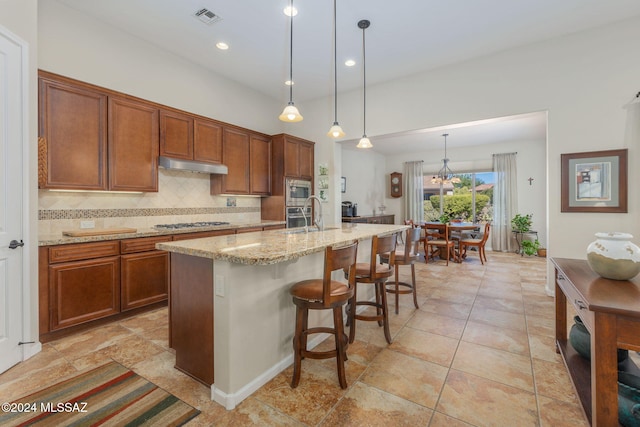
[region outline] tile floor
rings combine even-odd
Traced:
[[[387,345],[381,328],[374,322],[358,322],[356,342],[349,347],[347,367],[348,390],[341,390],[337,382],[334,360],[304,360],[300,387],[290,389],[291,367],[284,371],[230,412],[209,400],[209,389],[173,368],[175,357],[167,342],[167,309],[158,310],[46,344],[38,355],[0,375],[0,395],[5,402],[114,359],[202,411],[188,426],[230,425],[359,426],[516,426],[587,426],[560,356],[554,352],[554,300],[545,294],[546,259],[489,252],[489,260],[483,267],[474,253],[462,264],[440,262],[417,265],[419,310],[415,310],[410,295],[401,296],[399,316],[394,314],[394,300],[390,298],[392,345]],[[407,281],[409,269],[403,266],[403,279]]]

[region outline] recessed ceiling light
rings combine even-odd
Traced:
[[[290,80],[286,80],[288,81],[285,81],[285,85],[290,86],[295,84],[296,83]]]
[[[218,42],[217,44],[216,42],[216,47],[221,50],[225,50],[229,49],[229,45],[223,42]]]
[[[345,65],[349,67],[351,67],[355,65],[356,64],[355,60],[350,59],[346,61],[345,60]]]
[[[289,6],[285,7],[283,11],[286,16],[295,16],[298,14],[298,10],[294,7]]]

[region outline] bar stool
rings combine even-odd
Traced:
[[[291,387],[296,389],[300,380],[302,358],[321,359],[336,357],[338,376],[341,388],[347,388],[344,363],[347,359],[346,350],[348,346],[347,337],[344,331],[343,313],[342,308],[354,296],[356,269],[355,271],[358,242],[336,248],[327,247],[325,251],[323,278],[306,280],[294,284],[290,290],[296,309],[296,323],[293,341],[294,357],[294,369]],[[317,333],[329,333],[334,334],[336,349],[328,351],[313,351],[307,350],[307,340],[308,336]],[[333,309],[334,328],[324,327],[308,328],[308,315],[310,310]],[[331,279],[332,271],[341,270],[349,271],[349,280],[347,284]]]
[[[395,251],[395,283],[392,288],[388,282],[386,285],[386,292],[395,294],[395,313],[399,314],[399,294],[413,294],[414,308],[419,309],[417,299],[415,273],[415,262],[418,258],[421,239],[421,228],[408,228],[406,232],[404,249]],[[399,281],[399,265],[411,265],[412,282],[408,283]],[[380,257],[381,262],[387,263],[388,254],[382,254]]]
[[[396,233],[382,237],[374,236],[372,240],[370,263],[356,263],[356,275],[353,296],[349,304],[348,310],[350,330],[349,333],[349,342],[352,344],[355,338],[356,320],[377,321],[379,325],[383,327],[386,340],[390,344],[392,341],[389,329],[387,302],[385,288],[385,283],[389,277],[393,276],[395,259],[396,239]],[[365,283],[374,284],[375,288],[376,302],[368,301],[357,301],[357,283]],[[356,314],[357,306],[371,306],[376,307],[377,315],[372,315]],[[388,254],[385,262],[379,264],[377,261],[378,256]],[[349,275],[347,277],[351,278],[353,276]]]

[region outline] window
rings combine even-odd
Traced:
[[[492,221],[493,209],[493,189],[495,180],[493,172],[475,172],[454,175],[460,178],[461,183],[451,184],[431,184],[429,176],[424,178],[424,215],[425,221],[438,221],[443,214],[449,219],[459,219],[464,221],[483,222]]]

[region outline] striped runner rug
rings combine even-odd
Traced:
[[[181,426],[196,416],[201,412],[116,362],[112,362],[4,405],[0,415],[0,425],[5,426],[133,426]]]

